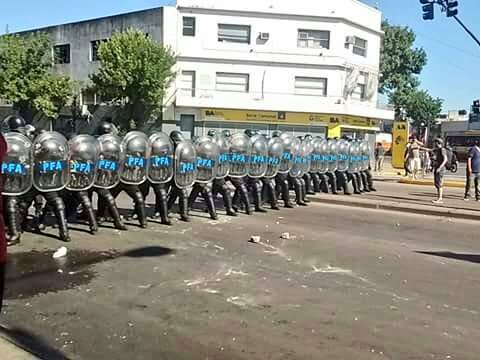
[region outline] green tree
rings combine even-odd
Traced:
[[[56,75],[53,71],[52,44],[50,38],[45,34],[34,34],[32,35],[7,35],[0,37],[0,97],[13,103],[14,108],[28,120],[32,120],[34,115],[39,112],[52,119],[58,117],[59,111],[70,99],[73,83],[68,76]]]
[[[425,51],[420,48],[414,48],[414,44],[416,37],[414,32],[407,27],[397,26],[392,26],[385,20],[382,24],[382,30],[385,32],[384,36],[381,56],[380,69],[381,76],[379,86],[380,92],[391,97],[399,90],[403,91],[415,89],[419,85],[418,76],[427,62],[427,57]]]
[[[418,89],[420,83],[418,77],[427,62],[427,56],[425,52],[422,48],[415,48],[414,44],[416,37],[414,32],[407,27],[390,25],[387,20],[382,23],[382,28],[385,34],[382,48],[380,69],[381,73],[379,88],[380,92],[388,96],[389,101],[394,107],[398,117],[403,110],[406,116],[412,119],[414,126],[419,127],[423,124],[430,126],[440,113],[442,109],[443,100],[437,98],[433,98],[427,91]]]
[[[159,115],[162,110],[163,101],[167,89],[174,78],[175,74],[173,68],[175,64],[175,55],[169,48],[157,43],[138,30],[131,29],[127,31],[116,34],[108,41],[102,43],[98,51],[100,66],[98,72],[90,76],[95,90],[102,98],[111,100],[125,105],[127,117],[120,126],[128,129],[134,127],[141,128],[150,117]]]
[[[442,108],[443,100],[438,98],[433,98],[427,91],[423,90],[416,90],[410,93],[406,101],[406,108],[405,108],[407,117],[412,118],[412,123],[415,127],[420,128],[423,122],[425,126],[430,127],[434,122],[436,118],[440,115]]]

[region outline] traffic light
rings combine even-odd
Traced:
[[[420,0],[420,2],[423,6],[422,5],[423,15],[423,19],[426,20],[433,20],[434,18],[434,3],[429,0]]]
[[[458,1],[448,0],[446,0],[446,7],[447,17],[453,17],[457,15],[458,15],[458,10],[457,8],[459,4],[458,5]]]
[[[480,114],[480,100],[474,100],[472,108],[472,113],[476,114]]]

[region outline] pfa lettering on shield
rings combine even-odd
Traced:
[[[62,171],[64,167],[63,161],[59,160],[55,161],[44,161],[39,164],[40,168],[41,173],[48,173]]]
[[[25,168],[23,164],[17,163],[2,163],[1,169],[1,173],[4,174],[13,174],[20,175],[24,174],[25,170]]]
[[[98,167],[100,170],[113,172],[118,170],[119,167],[117,162],[109,160],[103,159],[98,162]]]
[[[126,162],[125,162],[127,167],[130,167],[143,168],[146,166],[146,162],[145,158],[141,157],[127,157]]]

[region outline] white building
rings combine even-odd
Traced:
[[[324,132],[329,127],[329,136],[339,136],[342,131],[376,131],[381,120],[393,119],[393,111],[377,107],[380,50],[382,38],[380,11],[355,0],[308,0],[286,1],[262,0],[177,0],[177,7],[166,7],[164,13],[164,42],[172,47],[178,56],[178,77],[170,98],[171,105],[165,118],[173,118],[183,131],[191,132],[195,124],[197,135],[209,127],[227,128],[256,127],[265,129],[284,128],[300,131]]]
[[[380,121],[393,119],[393,111],[377,106],[380,50],[382,38],[380,11],[355,0],[177,0],[177,6],[169,6],[34,30],[50,33],[54,42],[57,71],[67,74],[84,84],[88,83],[88,75],[98,68],[97,48],[100,42],[109,39],[114,33],[132,27],[143,31],[154,40],[170,46],[178,56],[178,76],[164,102],[163,130],[181,129],[188,136],[203,133],[207,128],[238,129],[244,128],[281,129],[322,134],[337,137],[346,132],[373,132],[378,130]],[[107,116],[112,109],[97,106],[103,102],[94,94],[84,93],[81,99],[98,121]]]

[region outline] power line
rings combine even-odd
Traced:
[[[461,48],[449,43],[439,39],[420,33],[416,32],[416,34],[427,39],[438,43],[444,46],[464,53],[475,58],[479,58],[480,60],[480,55],[475,54],[465,49]]]

